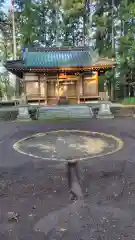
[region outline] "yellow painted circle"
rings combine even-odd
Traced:
[[[29,136],[28,136],[25,138],[21,139],[14,144],[13,147],[14,150],[22,154],[27,155],[31,157],[38,158],[44,160],[50,160],[67,161],[84,160],[88,159],[93,158],[104,156],[112,154],[118,151],[123,148],[124,143],[122,140],[112,135],[107,134],[98,132],[85,131],[77,130],[59,130],[55,131],[52,131],[44,133],[40,133]],[[40,154],[34,154],[28,151],[24,151],[21,146],[23,143],[35,138],[36,139],[44,137],[47,139],[48,136],[52,134],[56,134],[57,137],[57,134],[64,134],[65,133],[73,134],[78,133],[88,136],[87,138],[92,139],[89,135],[96,136],[98,136],[98,140],[99,139],[97,142],[97,138],[93,138],[93,142],[91,141],[90,147],[91,149],[91,144],[96,140],[95,145],[98,144],[102,143],[102,147],[100,148],[99,149],[98,153],[94,155],[90,154],[88,154],[85,156],[80,156],[74,157],[73,155],[73,159],[70,155],[70,159],[64,158],[65,157],[60,158],[54,157],[48,157],[40,156]],[[111,149],[111,146],[109,151],[105,152],[103,142],[106,142],[102,140],[103,138],[107,140],[109,142],[113,141],[115,143],[115,147]],[[101,141],[98,141],[100,140],[101,138]],[[35,146],[34,144],[33,147]],[[89,153],[88,149],[87,150]]]

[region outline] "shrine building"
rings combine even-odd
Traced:
[[[39,103],[46,104],[50,105],[57,104],[61,98],[65,98],[69,104],[77,104],[99,99],[98,80],[98,76],[108,70],[114,68],[116,63],[113,59],[103,58],[99,57],[97,52],[88,47],[77,47],[71,48],[66,48],[26,48],[22,59],[16,60],[11,60],[6,62],[5,66],[7,69],[9,71],[16,75],[18,79],[22,79],[21,80],[22,91],[25,95],[28,103]]]

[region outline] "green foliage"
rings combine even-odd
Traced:
[[[135,97],[131,97],[133,98],[123,98],[125,99],[121,101],[122,104],[127,105],[135,105]]]
[[[100,77],[99,75],[98,88],[99,92],[104,92],[104,76],[102,74]]]
[[[119,45],[118,50],[120,57],[119,69],[120,73],[120,78],[123,79],[123,82],[131,82],[135,81],[134,79],[135,67],[135,47],[134,34],[135,28],[134,24],[135,18],[135,3],[129,3],[131,4],[127,5],[126,10],[123,6],[123,1],[120,7],[120,9],[121,21],[125,21],[123,23],[122,36],[120,36],[119,41]],[[124,18],[125,16],[125,20]]]
[[[68,0],[70,1],[63,0],[62,2],[62,6],[64,10],[66,15],[68,16],[66,17],[71,17],[76,16],[77,18],[77,14],[79,16],[81,12],[82,14],[84,7],[84,1],[82,0],[76,0],[72,1],[74,0]]]
[[[31,119],[33,120],[37,120],[38,118],[38,112],[39,106],[33,106],[29,108],[29,114]]]
[[[115,72],[119,73],[117,79],[121,84],[125,84],[129,82],[134,82],[135,80],[135,43],[134,39],[135,25],[135,2],[130,0],[125,0],[115,1],[112,9],[112,1],[100,1],[100,2],[95,13],[93,17],[93,23],[96,28],[94,37],[95,41],[95,46],[99,51],[100,55],[109,57],[113,56],[118,58],[116,69],[116,71],[112,71],[106,72],[105,77],[108,81],[115,82]]]

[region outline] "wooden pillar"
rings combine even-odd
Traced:
[[[40,89],[40,75],[41,74],[37,73],[38,75],[38,101],[40,105],[40,103],[41,92]]]
[[[23,89],[21,95],[24,94],[26,98],[26,103],[27,101],[27,87],[26,86],[27,82],[24,77],[23,82]]]
[[[68,101],[68,83],[66,86],[66,98]],[[67,82],[69,80],[67,79],[65,82]]]
[[[80,84],[80,94],[82,97],[83,93],[83,75],[80,75],[79,86]]]
[[[57,83],[58,89],[58,102],[60,98],[60,88],[59,90],[60,86],[59,81],[59,76],[57,74],[57,80],[56,80],[58,84]]]
[[[77,100],[77,104],[81,103],[80,102],[80,80],[79,78],[76,82],[76,88]]]
[[[96,71],[96,77],[95,75],[96,80],[96,84],[97,92],[97,97],[99,95],[98,82],[98,71]]]
[[[48,101],[47,100],[47,79],[44,73],[44,91],[45,95],[44,93],[45,97],[45,103],[46,105]]]

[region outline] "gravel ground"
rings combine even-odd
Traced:
[[[54,123],[39,123],[35,124],[27,123],[0,123],[0,183],[0,240],[54,240],[76,240],[88,240],[93,239],[98,240],[105,239],[103,240],[127,239],[131,240],[135,239],[135,173],[134,175],[135,163],[134,157],[135,149],[135,138],[134,119],[126,119],[100,120],[88,119],[80,121]],[[124,145],[123,149],[114,154],[100,157],[79,162],[81,181],[84,194],[84,199],[73,202],[69,199],[68,189],[66,175],[66,167],[64,162],[43,160],[37,159],[15,152],[12,147],[16,141],[29,135],[58,129],[73,129],[94,131],[108,134],[112,134],[124,141]],[[17,217],[13,220],[9,218],[11,212],[18,213]]]

